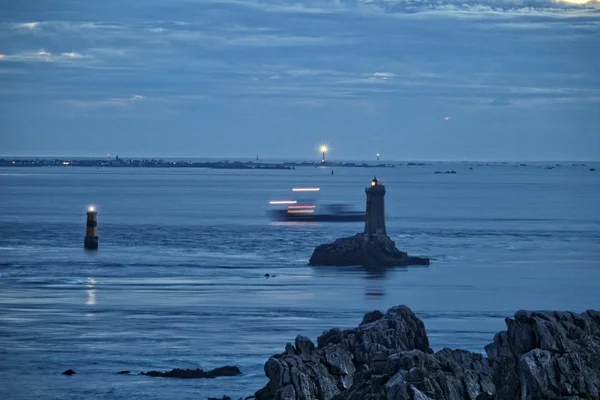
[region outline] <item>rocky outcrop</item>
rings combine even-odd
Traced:
[[[62,373],[64,375],[70,376],[76,374],[76,372],[74,370],[70,369],[67,370]]]
[[[550,399],[574,400],[579,399],[600,400],[600,311],[590,311],[580,314],[563,312],[518,311],[513,319],[507,319],[507,330],[496,335],[494,342],[486,347],[488,357],[463,350],[444,349],[434,353],[430,348],[423,323],[405,305],[389,309],[385,314],[378,311],[367,313],[359,327],[342,331],[336,328],[326,331],[318,338],[316,347],[307,337],[298,336],[294,345],[288,343],[285,352],[271,357],[265,365],[265,372],[269,380],[268,384],[255,394],[257,400],[519,400]]]
[[[321,265],[348,266],[352,265],[375,266],[395,266],[418,265],[429,265],[429,259],[417,257],[408,256],[408,254],[397,249],[394,242],[385,234],[369,235],[360,233],[354,236],[338,239],[331,243],[318,246],[314,251],[309,261],[309,265]]]
[[[189,379],[212,378],[228,376],[236,376],[242,374],[239,368],[235,366],[226,366],[224,367],[219,367],[209,371],[205,371],[201,369],[174,369],[167,372],[151,371],[144,373],[145,372],[140,373],[147,376],[172,378]]]
[[[356,382],[366,382],[367,384],[357,385],[346,393],[336,398],[336,400],[384,399],[413,400],[441,399],[452,400],[464,399],[473,400],[484,394],[491,394],[495,391],[492,381],[492,371],[487,360],[481,355],[462,350],[455,350],[445,349],[432,355],[418,350],[405,351],[393,354],[370,370],[364,370],[361,375],[356,377]]]
[[[485,348],[494,371],[494,379],[497,389],[496,400],[565,399],[600,399],[600,311],[588,311],[582,314],[567,312],[533,311],[518,311],[513,319],[506,318],[507,330],[497,334],[492,343]]]
[[[265,365],[265,373],[270,380],[266,386],[255,394],[257,400],[274,400],[387,399],[407,400],[422,399],[475,399],[480,393],[493,392],[489,364],[481,355],[459,350],[444,350],[434,354],[430,347],[423,323],[414,314],[408,307],[400,306],[389,309],[385,314],[378,311],[367,313],[359,327],[347,330],[331,329],[317,339],[318,348],[306,337],[298,336],[294,345],[288,344],[284,353],[271,357]]]

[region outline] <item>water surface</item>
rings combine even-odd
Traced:
[[[598,287],[600,280],[600,176],[584,167],[565,165],[549,170],[535,164],[522,167],[511,165],[436,164],[423,166],[402,166],[392,169],[336,168],[334,177],[327,168],[264,171],[182,169],[0,168],[0,397],[4,399],[136,399],[199,399],[226,394],[247,397],[266,383],[262,367],[268,356],[278,352],[299,333],[315,339],[327,328],[357,326],[364,312],[406,303],[425,321],[433,348],[458,347],[480,352],[504,326],[504,318],[519,309],[556,309],[581,311],[600,306]],[[432,266],[382,270],[306,266],[315,245],[363,230],[362,224],[274,224],[265,217],[269,200],[291,198],[293,186],[320,186],[319,202],[343,201],[364,208],[364,188],[375,174],[386,183],[387,232],[403,251],[432,257]],[[115,375],[120,370],[141,371],[200,367],[206,369],[229,364],[238,365],[245,374],[239,377],[192,381]],[[100,248],[96,253],[83,251],[86,205],[93,203],[98,209]],[[435,170],[457,170],[457,175],[434,175]],[[70,378],[59,374],[70,367],[78,372]]]

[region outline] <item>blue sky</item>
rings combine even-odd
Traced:
[[[378,151],[385,160],[600,160],[600,1],[577,4],[547,0],[156,0],[59,0],[55,1],[21,0],[0,3],[0,155],[66,155],[99,156],[109,153],[127,156],[318,158],[317,145],[325,141],[331,148],[330,159],[372,159]]]

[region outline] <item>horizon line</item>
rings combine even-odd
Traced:
[[[550,163],[551,162],[600,162],[600,159],[503,159],[499,158],[489,159],[420,159],[361,159],[358,158],[354,159],[344,159],[326,160],[329,162],[374,162],[384,163],[405,162],[461,162],[465,163],[476,162],[491,162],[495,163],[510,162]],[[244,157],[217,157],[213,156],[209,157],[193,156],[151,156],[147,155],[141,156],[130,156],[122,157],[117,154],[109,156],[113,161],[117,155],[121,159],[159,159],[182,160],[181,161],[198,159],[227,161],[232,160],[242,160],[263,162],[267,161],[278,162],[315,162],[320,163],[320,159],[313,159],[298,157],[288,157],[276,158],[270,157],[266,158]],[[108,156],[71,155],[8,155],[0,154],[0,158],[25,158],[30,157],[46,159],[48,158],[59,159],[80,158],[97,160],[104,159],[108,159]]]

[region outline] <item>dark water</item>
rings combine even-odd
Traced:
[[[333,177],[328,169],[302,168],[291,171],[243,171],[127,169],[0,169],[0,399],[165,399],[197,399],[226,394],[245,397],[264,385],[263,363],[299,333],[315,339],[325,328],[357,326],[364,312],[406,303],[425,321],[433,348],[460,347],[480,352],[504,326],[504,318],[523,308],[584,310],[599,307],[600,257],[600,176],[586,167],[562,166],[549,171],[538,164],[520,168],[512,165],[469,166],[464,164],[432,165],[379,170],[337,168]],[[289,225],[270,223],[265,216],[268,200],[290,198],[294,186],[321,186],[320,201],[346,201],[363,208],[365,187],[375,173],[387,183],[388,232],[402,250],[432,257],[432,266],[371,271],[360,268],[315,268],[305,266],[315,245],[362,230],[361,223]],[[141,371],[199,367],[207,369],[228,364],[239,365],[245,374],[241,377],[185,381],[114,374],[120,370]],[[100,251],[91,253],[82,251],[86,206],[93,202],[99,210]],[[434,175],[433,171],[455,169],[457,175]],[[70,367],[78,372],[70,378],[59,374]],[[265,273],[277,276],[266,280]]]

